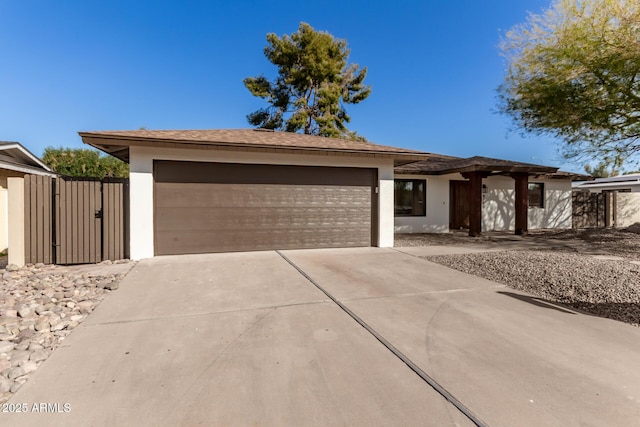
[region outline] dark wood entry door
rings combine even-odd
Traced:
[[[450,221],[449,228],[452,230],[465,229],[469,229],[469,181],[450,181]]]

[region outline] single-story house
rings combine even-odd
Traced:
[[[21,177],[27,174],[53,176],[57,175],[51,169],[19,143],[15,142],[0,142],[0,252],[5,250],[9,247],[8,236],[9,232],[8,227],[8,186],[7,179],[10,177]]]
[[[528,228],[571,228],[571,175],[558,173],[556,168],[485,158],[462,159],[364,142],[256,129],[230,130],[149,130],[80,132],[83,142],[130,163],[130,252],[133,259],[172,254],[272,249],[362,246],[393,247],[395,232],[445,232],[452,228],[468,227],[473,236],[484,230],[507,229],[525,234]]]

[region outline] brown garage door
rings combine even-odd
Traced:
[[[159,255],[253,250],[370,246],[377,242],[376,227],[377,198],[375,192],[377,181],[377,169],[355,168],[235,164],[226,163],[154,161],[155,254]]]

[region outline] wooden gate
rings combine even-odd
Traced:
[[[588,192],[574,191],[572,195],[572,225],[574,229],[587,228],[599,228],[612,227],[615,223],[616,201],[617,196],[616,192],[610,192],[592,193]]]
[[[90,178],[54,178],[31,175],[25,175],[25,263],[81,264],[128,258],[128,179],[117,179],[111,178],[102,180]]]

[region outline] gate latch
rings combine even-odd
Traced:
[[[95,210],[94,217],[97,219],[102,219],[103,217],[103,213],[101,209],[97,210]]]

